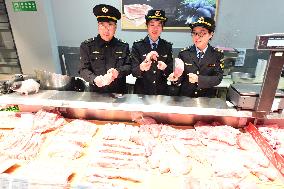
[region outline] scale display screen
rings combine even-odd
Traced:
[[[281,40],[273,39],[269,39],[267,43],[268,48],[269,47],[278,46],[276,47],[280,46],[284,47],[284,40],[279,39]]]
[[[257,36],[256,43],[256,49],[259,50],[265,50],[280,51],[284,51],[284,34],[266,34],[268,35],[263,35]]]

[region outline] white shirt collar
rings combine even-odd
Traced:
[[[205,54],[207,49],[208,49],[208,44],[206,47],[202,52]],[[197,56],[199,52],[200,52],[202,51],[196,47],[196,48]]]
[[[158,40],[154,42],[149,36],[148,36],[150,43],[151,47],[153,48],[152,44],[155,43],[158,45],[159,41],[159,38],[157,39]]]

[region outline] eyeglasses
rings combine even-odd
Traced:
[[[106,24],[100,23],[99,22],[98,27],[102,29],[106,29],[111,30],[109,29],[114,29],[116,25],[114,24]]]
[[[198,32],[200,33],[195,32],[191,32],[191,36],[194,37],[198,36],[202,38],[204,36],[208,34],[208,32]]]

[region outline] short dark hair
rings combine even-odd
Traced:
[[[157,19],[152,19],[150,20],[146,20],[146,26],[148,26],[149,22],[152,20],[156,20],[161,22],[163,28],[165,26],[165,22]]]

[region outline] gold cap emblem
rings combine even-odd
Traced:
[[[204,17],[200,17],[199,20],[200,22],[204,22]]]
[[[107,13],[108,11],[109,10],[105,7],[103,7],[102,10],[102,12]]]
[[[160,11],[156,11],[155,14],[155,16],[161,16],[161,12]]]

